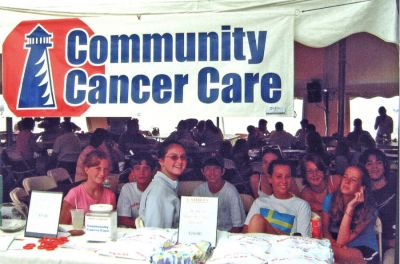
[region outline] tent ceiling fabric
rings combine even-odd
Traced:
[[[367,32],[378,37],[387,42],[398,43],[398,14],[395,0],[285,0],[262,0],[254,1],[232,0],[197,1],[187,0],[151,0],[143,1],[121,0],[117,2],[110,0],[97,0],[95,5],[90,1],[72,0],[64,1],[40,0],[30,1],[0,0],[0,16],[2,20],[0,27],[0,40],[2,44],[10,29],[17,25],[21,20],[44,19],[67,17],[119,15],[137,15],[193,13],[210,12],[225,12],[242,10],[249,13],[253,10],[269,12],[282,9],[286,10],[290,9],[296,14],[295,31],[295,41],[311,47],[324,47],[336,42],[341,39],[358,32]]]

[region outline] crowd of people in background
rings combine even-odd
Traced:
[[[381,106],[375,125],[378,130],[376,140],[362,128],[362,120],[357,118],[353,121],[354,129],[345,137],[333,137],[335,150],[329,152],[321,136],[307,119],[302,119],[298,130],[294,136],[285,130],[283,122],[277,122],[274,130],[268,132],[266,119],[260,119],[257,125],[249,124],[247,137],[237,139],[234,144],[224,138],[222,131],[210,120],[185,119],[179,122],[173,132],[162,142],[152,137],[150,132],[140,130],[139,120],[135,118],[109,118],[109,129],[98,128],[91,134],[88,143],[84,145],[76,132],[82,130],[67,117],[62,123],[59,118],[36,119],[44,130],[40,135],[42,142],[52,142],[50,153],[36,141],[38,136],[31,133],[36,123],[34,118],[24,118],[17,124],[18,132],[15,149],[28,166],[38,169],[34,152],[49,156],[44,169],[59,167],[65,168],[73,180],[62,204],[61,223],[71,224],[70,208],[83,208],[87,213],[91,204],[109,203],[118,211],[118,225],[135,228],[137,218],[147,227],[175,228],[179,227],[180,199],[177,193],[179,180],[204,180],[194,191],[193,196],[219,197],[218,218],[218,229],[231,232],[262,232],[276,234],[311,236],[310,218],[313,213],[322,218],[322,236],[330,240],[337,263],[377,263],[378,250],[374,227],[377,216],[382,221],[384,248],[388,259],[393,258],[396,232],[396,195],[397,177],[390,172],[388,159],[376,144],[389,143],[394,123]],[[109,172],[120,173],[125,172],[125,178],[121,173],[120,182],[122,187],[117,194],[105,187]],[[290,148],[304,150],[304,155],[294,164],[283,157],[282,151]],[[246,216],[240,193],[247,193],[255,199]],[[256,171],[248,151],[255,148],[260,150],[259,161],[262,167]],[[10,159],[5,152],[1,159]],[[273,219],[278,216],[283,225]],[[295,178],[303,179],[300,186]]]

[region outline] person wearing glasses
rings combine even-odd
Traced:
[[[138,215],[139,207],[142,194],[150,184],[157,169],[156,160],[147,154],[140,154],[134,157],[131,171],[129,175],[130,182],[125,184],[122,188],[118,200],[117,208],[118,214],[118,224],[123,225],[129,227],[136,227],[134,222]]]
[[[139,216],[143,222],[145,227],[173,228],[177,228],[179,224],[180,202],[177,193],[178,179],[186,168],[187,162],[186,152],[183,146],[178,141],[164,141],[159,147],[159,159],[160,171],[157,172],[153,180],[144,192],[140,201]]]
[[[341,180],[341,176],[337,175],[326,175],[327,167],[323,161],[321,157],[315,154],[308,154],[303,157],[300,165],[301,173],[303,176],[303,182],[305,186],[301,192],[300,197],[309,203],[311,207],[311,210],[321,216],[322,212],[322,204],[324,199],[327,194],[335,192],[339,188]]]

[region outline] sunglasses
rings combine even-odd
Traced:
[[[187,159],[188,158],[184,155],[179,156],[177,155],[169,155],[165,157],[168,158],[174,161],[178,161],[179,158],[181,161],[186,161]]]

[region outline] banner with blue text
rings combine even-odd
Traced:
[[[294,78],[293,45],[294,16],[261,12],[132,16],[115,16],[24,21],[11,30],[3,44],[3,94],[6,105],[6,115],[27,116],[177,116],[187,117],[206,116],[264,116],[270,114],[293,115],[293,82]]]

